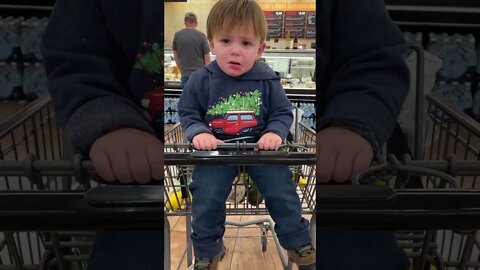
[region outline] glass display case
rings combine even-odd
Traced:
[[[272,69],[278,72],[282,79],[282,83],[288,94],[299,93],[308,94],[311,90],[314,95],[315,84],[312,80],[315,68],[315,49],[307,49],[295,50],[291,49],[279,50],[266,49],[262,56],[262,60],[266,62]],[[171,49],[165,49],[165,89],[180,89],[180,72],[173,58],[173,53]],[[211,59],[215,60],[215,55],[211,54]]]

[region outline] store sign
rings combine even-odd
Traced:
[[[298,38],[316,38],[316,16],[315,11],[264,11],[267,23],[268,30],[267,34],[269,38],[286,38],[289,34],[291,38],[297,37]]]
[[[267,36],[271,38],[282,38],[283,30],[284,11],[266,11],[264,12],[266,19],[268,31],[267,29]]]

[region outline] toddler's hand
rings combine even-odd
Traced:
[[[325,183],[333,180],[336,182],[345,182],[358,173],[368,168],[373,158],[373,150],[369,142],[356,133],[344,128],[336,126],[332,126],[320,131],[316,135],[316,142],[317,160],[316,158],[317,181]]]
[[[193,139],[193,143],[196,149],[201,150],[212,150],[216,149],[218,144],[223,143],[223,141],[217,139],[216,137],[209,133],[201,133],[196,135]]]
[[[275,150],[281,145],[282,141],[281,137],[278,135],[272,132],[267,132],[269,133],[264,134],[257,143],[258,143],[260,149],[265,150]]]
[[[89,155],[95,169],[101,178],[108,181],[118,180],[123,183],[129,183],[133,182],[146,183],[151,181],[152,179],[159,180],[163,179],[164,172],[163,145],[161,141],[152,134],[132,128],[120,128],[109,133],[97,139],[91,147]]]

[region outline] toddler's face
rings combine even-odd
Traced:
[[[253,66],[256,60],[260,59],[261,55],[265,48],[265,44],[260,42],[260,37],[255,36],[253,25],[249,24],[250,25],[237,26],[233,29],[225,30],[215,34],[209,42],[211,50],[216,56],[216,60],[221,69],[230,76],[235,77],[239,76],[249,71]]]

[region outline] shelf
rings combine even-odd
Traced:
[[[311,69],[315,68],[315,66],[291,66],[292,69],[295,68]]]
[[[413,1],[401,0],[386,1],[386,7],[389,12],[390,16],[399,26],[406,25],[408,26],[413,25],[429,27],[453,27],[460,28],[464,27],[475,28],[480,28],[480,22],[478,19],[480,15],[480,1],[466,1],[457,0],[453,1],[443,0],[445,1],[438,0],[434,1],[430,0],[417,0]]]
[[[48,17],[53,9],[56,0],[2,0],[2,2],[0,5],[0,16],[5,17],[11,16],[14,17]]]

